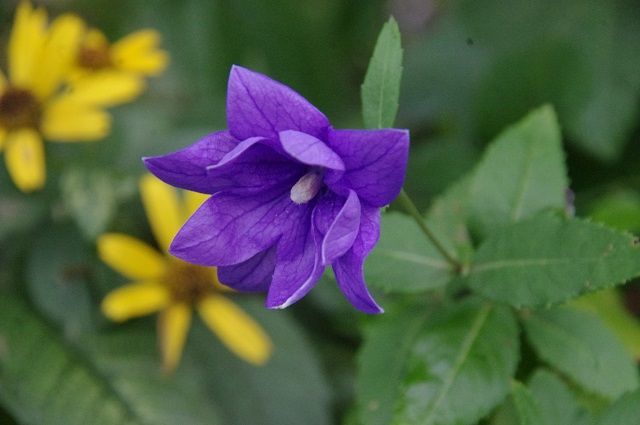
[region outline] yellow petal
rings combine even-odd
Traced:
[[[186,208],[186,215],[185,220],[189,218],[202,204],[206,200],[210,197],[210,195],[189,191],[184,191],[184,197]]]
[[[168,307],[161,313],[158,324],[160,348],[163,362],[163,368],[166,373],[172,372],[179,363],[186,340],[191,320],[191,311],[188,305],[184,303],[173,304]]]
[[[8,134],[5,140],[6,151],[5,154],[5,160],[9,174],[16,185],[22,192],[30,192],[44,187],[46,173],[44,155],[44,147],[40,136],[35,130],[26,128],[12,131]]]
[[[99,30],[95,28],[90,28],[86,33],[81,47],[92,49],[97,49],[108,48],[109,42],[104,34]]]
[[[151,29],[146,29],[132,33],[113,44],[111,52],[112,59],[116,67],[123,70],[149,75],[155,75],[163,71],[166,67],[168,63],[168,56],[166,52],[158,48],[160,41],[160,33]]]
[[[168,250],[172,240],[182,225],[184,215],[179,202],[177,191],[150,174],[147,174],[140,179],[140,191],[144,207],[152,230],[159,244],[164,250]]]
[[[10,78],[13,84],[20,87],[29,88],[32,84],[34,71],[42,50],[46,36],[47,15],[44,9],[33,9],[28,1],[21,1],[17,8],[13,26],[10,37],[8,46],[9,72]]]
[[[96,72],[90,72],[76,78],[71,84],[71,90],[69,94],[65,94],[65,100],[71,101],[80,104],[105,107],[130,102],[140,95],[144,89],[146,84],[143,78],[128,73],[116,71],[100,71]]]
[[[52,141],[65,142],[92,141],[98,140],[104,138],[109,133],[111,124],[111,119],[110,115],[99,107],[89,106],[68,100],[65,95],[51,102],[45,109],[42,120],[42,131],[46,138]]]
[[[136,280],[154,280],[162,278],[167,270],[167,263],[165,259],[162,255],[145,243],[128,235],[116,233],[108,233],[99,237],[97,242],[98,252],[101,259],[112,268],[128,278]]]
[[[49,96],[56,90],[63,79],[69,71],[77,56],[84,29],[84,25],[82,21],[79,17],[69,14],[65,14],[55,19],[52,24],[34,75],[33,90],[41,99],[45,99]]]
[[[221,340],[229,349],[241,358],[254,365],[264,365],[271,355],[273,348],[270,339],[261,326],[231,301],[219,295],[211,295],[202,300],[198,307],[199,313],[206,324]]]
[[[133,318],[144,316],[161,310],[168,306],[170,301],[170,293],[165,285],[155,282],[138,282],[123,286],[114,290],[107,295],[102,302],[101,307],[103,314],[113,321],[120,322]]]

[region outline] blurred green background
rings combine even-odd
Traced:
[[[139,28],[152,27],[163,33],[163,47],[171,53],[171,65],[164,75],[151,80],[148,92],[135,103],[116,108],[113,133],[99,144],[47,145],[48,184],[45,191],[26,197],[12,187],[4,167],[0,167],[0,319],[11,332],[0,337],[0,357],[7,340],[25,339],[25,350],[3,376],[25,377],[21,391],[0,380],[0,399],[11,413],[0,413],[0,423],[13,423],[11,418],[28,423],[83,423],[96,404],[123,423],[329,424],[358,422],[351,412],[356,353],[360,342],[359,323],[369,319],[352,311],[331,282],[321,282],[308,298],[283,313],[263,310],[259,298],[241,297],[240,302],[263,323],[274,340],[277,354],[267,368],[255,369],[232,356],[198,324],[192,330],[182,366],[172,379],[160,374],[152,318],[118,326],[105,322],[96,307],[104,294],[124,281],[98,262],[92,240],[106,230],[116,230],[152,240],[137,194],[137,179],[144,171],[140,157],[175,150],[214,130],[224,128],[226,80],[231,64],[239,64],[262,72],[293,87],[326,113],[335,127],[362,127],[359,88],[380,27],[392,13],[400,24],[406,51],[398,126],[411,129],[412,143],[407,188],[421,208],[475,163],[484,144],[531,109],[549,101],[559,112],[578,212],[632,231],[640,232],[639,109],[640,71],[640,3],[633,0],[468,0],[464,1],[396,0],[154,0],[50,0],[43,3],[53,15],[72,10],[115,40]],[[16,2],[4,0],[0,5],[1,45],[5,46]],[[628,289],[631,305],[640,298],[633,286]],[[16,408],[26,401],[40,407],[32,411]]]

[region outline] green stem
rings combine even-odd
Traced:
[[[451,255],[430,229],[427,225],[424,219],[415,205],[404,189],[402,189],[397,199],[397,200],[412,217],[425,235],[433,245],[446,260],[456,271],[460,271],[462,268],[462,264]]]

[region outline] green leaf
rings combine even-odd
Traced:
[[[90,328],[94,325],[92,297],[90,291],[91,284],[95,274],[96,258],[92,255],[93,249],[83,239],[81,233],[72,225],[68,224],[60,226],[46,226],[32,243],[30,254],[27,261],[26,274],[26,282],[29,293],[36,306],[50,319],[60,326],[67,335],[76,335]]]
[[[565,202],[565,192],[568,186],[561,142],[560,130],[554,110],[548,105],[534,111],[520,121],[503,132],[489,147],[475,171],[470,188],[470,196],[471,220],[481,234],[486,235],[504,226],[530,217],[547,208],[563,209]]]
[[[451,267],[437,250],[424,236],[415,221],[407,216],[397,212],[389,212],[382,215],[382,234],[379,242],[368,258],[366,264],[365,271],[367,282],[373,287],[400,293],[411,293],[443,287],[452,277]]]
[[[392,127],[396,116],[399,102],[400,84],[402,72],[402,58],[401,35],[396,21],[392,16],[384,26],[378,38],[361,90],[364,123],[366,128],[385,128]]]
[[[484,296],[516,306],[540,306],[564,301],[584,293],[619,284],[640,275],[640,247],[631,235],[613,230],[600,225],[577,219],[565,220],[548,214],[544,214],[529,220],[512,225],[490,236],[479,248],[469,274],[469,285]]]
[[[161,374],[157,358],[153,334],[135,327],[123,332],[93,336],[82,342],[88,351],[94,350],[95,357],[85,355],[82,350],[73,347],[36,315],[18,297],[3,293],[0,297],[0,339],[2,348],[0,352],[0,400],[20,422],[26,424],[70,425],[99,424],[112,425],[212,424],[220,423],[210,398],[202,391],[201,378],[197,373],[186,374],[170,379]]]
[[[453,256],[466,265],[470,262],[473,251],[473,246],[469,230],[467,224],[468,216],[469,188],[471,179],[471,175],[466,175],[448,188],[443,194],[436,198],[427,213],[426,217],[426,221],[437,238],[443,245],[447,251],[454,254]]]
[[[627,394],[618,400],[604,412],[600,418],[596,421],[596,425],[637,425],[640,417],[640,391],[635,391],[635,392]]]
[[[630,390],[638,387],[638,374],[635,364],[620,342],[597,316],[570,308],[556,308],[551,310],[532,314],[523,320],[528,339],[540,358],[569,377],[588,391],[613,399]]]
[[[418,333],[424,325],[429,316],[427,308],[423,305],[390,305],[385,314],[371,319],[364,330],[364,343],[358,355],[358,370],[356,382],[357,408],[359,423],[370,425],[388,425],[393,417],[393,407],[400,394],[400,386],[406,371],[409,352]]]
[[[130,193],[134,191],[135,186],[131,183],[124,185],[104,170],[69,169],[64,174],[61,180],[61,189],[65,205],[88,240],[93,240],[105,231],[116,211],[118,200],[124,192]]]
[[[600,222],[608,226],[627,231],[640,232],[640,193],[630,190],[619,190],[598,199],[590,208],[591,212],[590,217],[595,221]]]
[[[403,395],[397,403],[393,424],[410,425],[414,424],[429,425],[472,424],[488,414],[508,394],[510,377],[514,374],[518,360],[519,346],[517,324],[511,312],[506,308],[469,302],[447,307],[438,315],[429,319],[426,325],[417,337],[409,357],[409,364],[402,389]]]
[[[210,396],[219,406],[224,423],[234,425],[256,424],[265,425],[329,425],[331,421],[330,396],[328,385],[316,355],[305,336],[288,312],[276,312],[265,309],[262,303],[255,299],[238,296],[233,299],[252,317],[263,326],[273,342],[274,354],[267,364],[261,367],[250,365],[230,352],[199,320],[195,321],[187,348],[184,364],[198,364],[201,376],[205,377]]]
[[[640,321],[626,307],[620,293],[615,288],[602,291],[586,295],[570,302],[572,306],[592,313],[598,315],[623,343],[627,349],[637,360],[640,359]]]
[[[574,425],[586,425],[591,423],[590,419],[587,412],[579,403],[576,397],[565,383],[556,375],[552,372],[545,369],[539,369],[534,374],[530,380],[528,386],[530,391],[540,408],[543,423],[551,425],[553,424]]]
[[[548,425],[544,418],[541,408],[527,387],[517,381],[513,381],[511,387],[511,396],[515,406],[515,410],[518,422],[519,425]]]

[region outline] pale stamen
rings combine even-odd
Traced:
[[[308,202],[315,197],[322,187],[323,185],[323,181],[322,174],[317,171],[311,171],[300,178],[295,185],[291,188],[290,197],[293,202],[297,204],[303,204]]]

